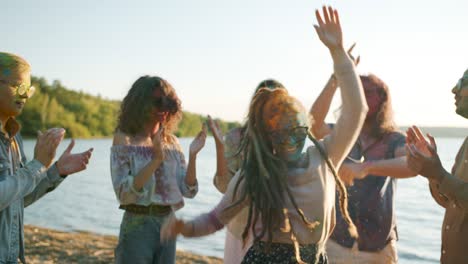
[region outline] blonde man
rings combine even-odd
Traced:
[[[30,65],[22,58],[12,54],[0,52],[0,231],[0,263],[12,263],[25,262],[24,252],[23,215],[24,207],[28,206],[58,186],[67,175],[84,170],[91,155],[92,149],[78,154],[70,154],[74,144],[73,139],[57,162],[53,163],[57,147],[63,139],[65,132],[64,128],[52,128],[43,133],[39,132],[34,152],[34,158],[28,162],[24,153],[22,139],[19,133],[21,127],[15,119],[22,111],[26,102],[34,94],[34,89],[31,85],[30,74]]]

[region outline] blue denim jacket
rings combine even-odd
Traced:
[[[17,263],[18,258],[25,264],[24,251],[24,242],[23,223],[24,207],[28,206],[40,198],[46,193],[53,190],[63,179],[59,174],[55,165],[51,166],[48,171],[38,160],[27,161],[24,153],[22,140],[20,134],[15,134],[14,137],[18,145],[21,158],[20,165],[15,168],[11,171],[11,166],[8,151],[13,141],[7,138],[0,131],[0,263]]]

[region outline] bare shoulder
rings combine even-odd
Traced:
[[[130,137],[124,133],[119,131],[118,131],[114,133],[113,142],[113,146],[124,145],[130,145]]]

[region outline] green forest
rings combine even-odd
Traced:
[[[71,90],[63,86],[60,81],[53,81],[51,85],[43,78],[32,77],[32,83],[36,88],[36,92],[32,98],[28,100],[22,113],[18,118],[19,121],[22,125],[22,136],[28,138],[36,136],[38,130],[44,131],[49,128],[56,127],[62,127],[66,129],[66,137],[81,138],[94,138],[111,137],[115,128],[117,115],[118,116],[120,101],[103,99],[101,96],[94,96],[81,92]],[[179,128],[175,135],[182,137],[187,137],[194,136],[200,131],[202,123],[206,121],[206,117],[196,114],[184,111],[182,120],[179,124]],[[240,125],[238,122],[226,122],[219,120],[223,132]]]

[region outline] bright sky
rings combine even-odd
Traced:
[[[339,9],[346,47],[357,41],[355,53],[361,55],[360,73],[373,73],[382,78],[390,87],[397,124],[401,125],[468,126],[468,122],[454,113],[454,100],[450,90],[468,66],[468,1],[447,0],[443,1],[364,0],[320,2],[316,1],[244,0],[229,1],[215,0],[149,0],[143,1],[89,0],[73,1],[51,0],[16,0],[1,2],[0,50],[23,55],[32,65],[34,75],[44,77],[50,81],[58,79],[67,87],[112,99],[122,99],[134,81],[143,74],[158,75],[166,79],[174,86],[182,100],[184,109],[195,113],[208,114],[228,120],[243,120],[252,94],[257,84],[263,79],[274,78],[280,81],[308,108],[319,94],[332,70],[332,62],[328,52],[316,35],[313,26],[315,22],[314,10],[324,4],[330,4]],[[332,108],[336,109],[340,103],[335,100]],[[330,113],[329,122],[335,118]]]

